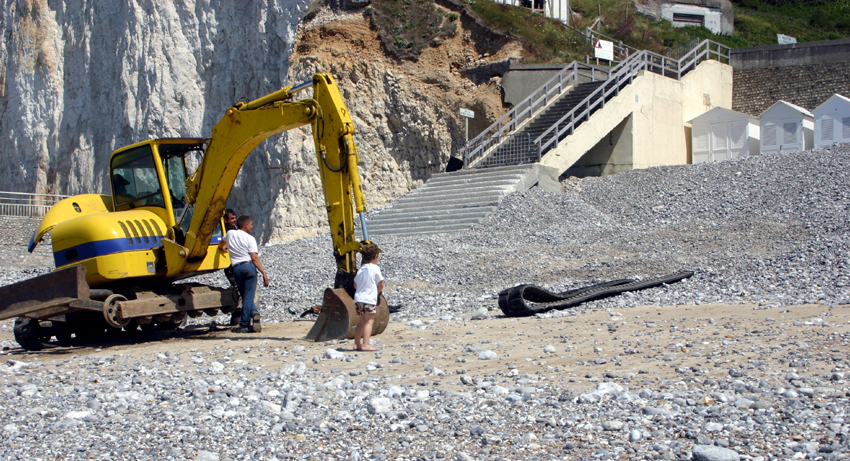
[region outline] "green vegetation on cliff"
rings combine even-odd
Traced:
[[[457,28],[456,22],[460,16],[456,13],[444,14],[442,10],[437,8],[433,0],[373,0],[371,6],[365,11],[372,19],[372,24],[379,32],[382,44],[386,50],[399,59],[416,60],[424,47],[438,45],[443,37],[455,35]]]
[[[776,34],[779,33],[796,37],[799,42],[804,42],[841,39],[850,37],[850,2],[843,0],[732,0],[736,10],[735,27],[735,36],[747,42],[751,46],[776,44]]]
[[[596,24],[596,30],[634,48],[651,50],[663,54],[693,39],[711,39],[732,47],[742,47],[777,44],[776,33],[794,36],[801,42],[850,38],[850,0],[732,0],[735,8],[735,33],[731,36],[717,36],[704,27],[675,28],[667,21],[653,19],[635,12],[633,0],[571,0],[570,5],[574,13],[571,25],[579,31]],[[592,55],[592,46],[572,29],[528,9],[509,6],[489,0],[442,0],[443,4],[458,9],[463,8],[496,30],[507,33],[521,40],[526,51],[525,63],[566,62]],[[400,59],[415,59],[424,47],[440,44],[441,37],[454,34],[459,15],[439,8],[430,0],[373,0],[369,12],[387,50]]]

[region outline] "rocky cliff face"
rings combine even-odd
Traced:
[[[0,162],[0,190],[69,194],[109,191],[106,174],[109,155],[116,148],[153,137],[208,136],[212,126],[236,100],[255,98],[282,87],[310,80],[313,72],[329,72],[337,78],[355,121],[368,206],[382,206],[444,167],[449,155],[463,144],[463,128],[456,114],[462,104],[483,115],[480,125],[502,112],[497,81],[476,86],[459,75],[461,69],[518,54],[519,46],[491,45],[490,56],[480,59],[473,34],[460,27],[455,43],[429,49],[418,63],[398,63],[385,56],[363,13],[322,10],[309,21],[299,25],[309,2],[305,0],[258,0],[250,2],[172,0],[129,2],[23,0],[3,5],[0,18],[4,39],[0,45]],[[262,241],[284,240],[326,231],[326,219],[310,129],[305,127],[266,141],[247,160],[227,204],[240,212],[255,216],[256,228]]]

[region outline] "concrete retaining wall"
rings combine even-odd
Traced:
[[[734,87],[732,109],[752,115],[758,116],[778,100],[783,100],[812,111],[835,93],[850,97],[850,62],[803,65],[783,67],[761,68],[741,70],[734,69]]]
[[[835,93],[850,97],[850,39],[744,48],[731,50],[730,62],[734,69],[734,88],[732,109],[752,115],[757,116],[777,101],[784,100],[805,108],[811,111]]]
[[[775,45],[732,49],[730,57],[730,61],[735,71],[734,92],[732,96],[732,110],[758,116],[777,101],[784,100],[811,111],[835,93],[850,96],[850,40],[831,40],[822,42],[796,43],[789,45]]]
[[[846,62],[850,61],[850,39],[801,43],[784,45],[777,45],[732,49],[730,55],[730,62],[736,72],[740,70],[772,68],[778,67],[816,65]]]

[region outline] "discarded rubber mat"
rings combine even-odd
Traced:
[[[614,296],[625,292],[641,290],[677,282],[693,275],[693,271],[680,271],[664,276],[645,280],[637,281],[630,279],[623,279],[599,283],[594,285],[558,293],[552,292],[537,286],[525,284],[504,290],[499,293],[499,307],[507,317],[518,317],[529,316],[554,310],[561,310],[573,307],[582,303]]]

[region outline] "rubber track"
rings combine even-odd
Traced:
[[[507,317],[520,317],[529,316],[554,310],[563,310],[590,301],[601,299],[631,291],[636,291],[677,282],[693,275],[693,271],[680,271],[665,276],[639,281],[624,279],[600,283],[590,286],[560,293],[555,293],[533,285],[525,284],[504,290],[499,293],[499,307]]]

